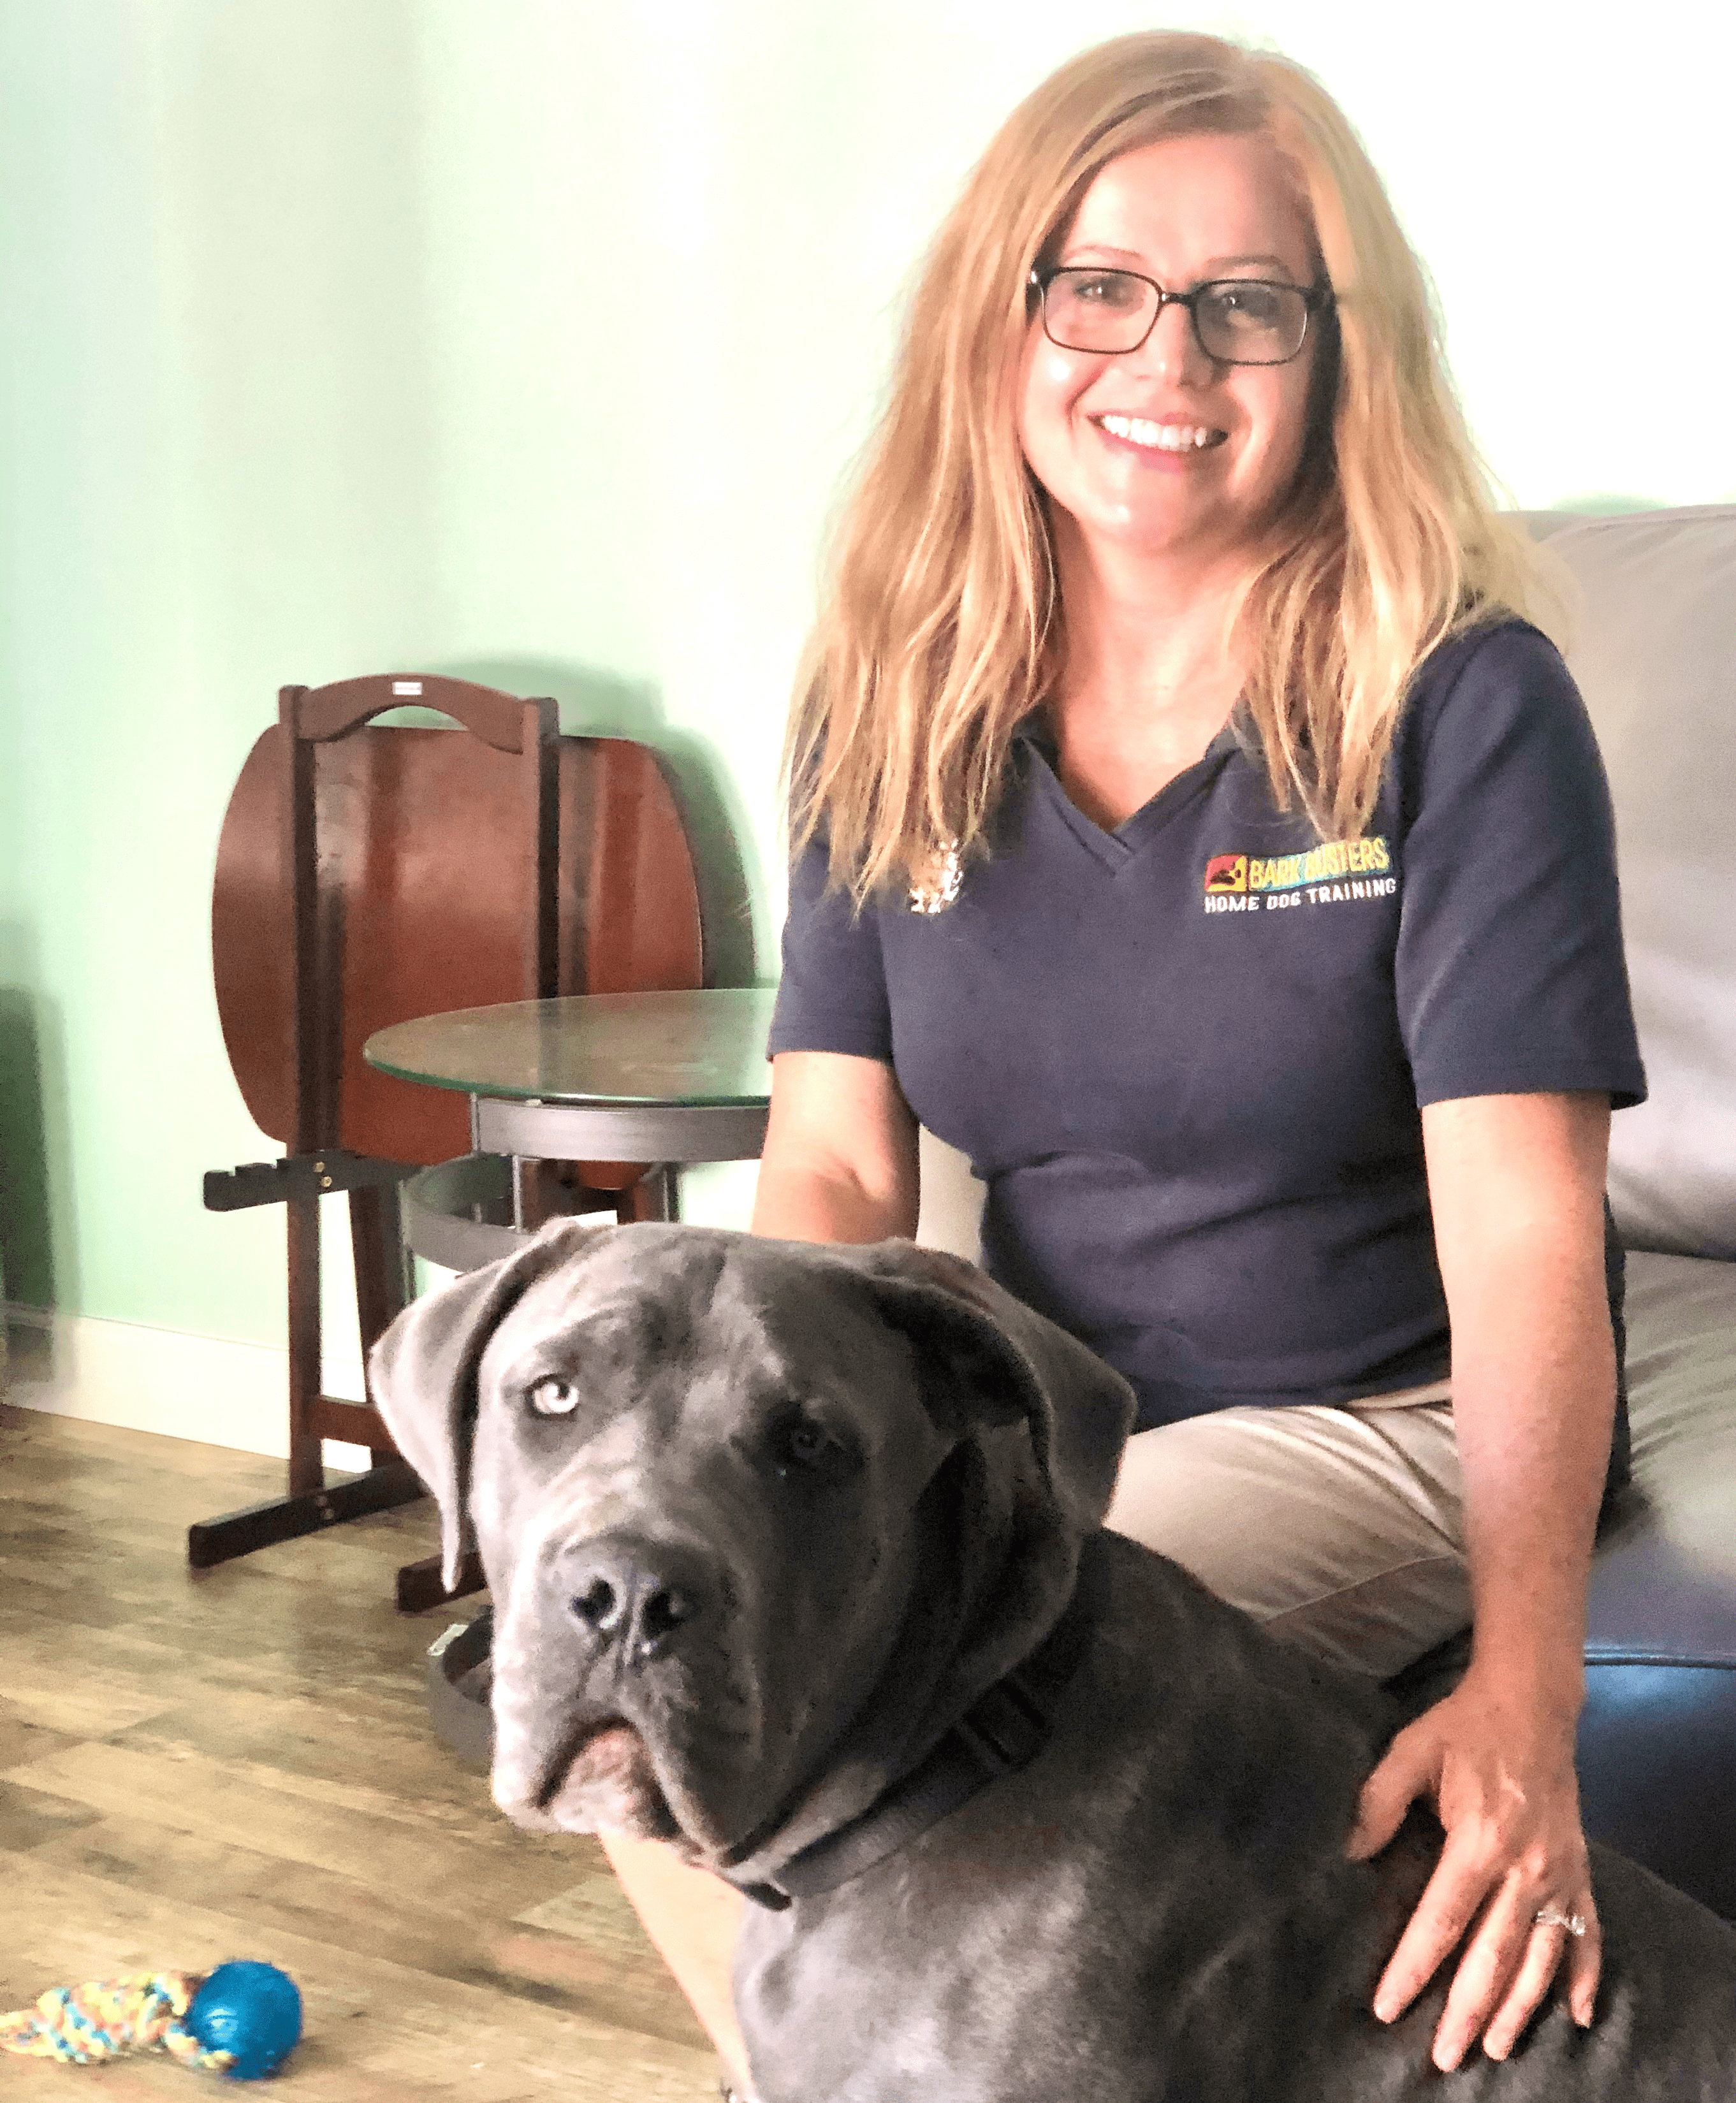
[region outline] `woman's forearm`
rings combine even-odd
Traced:
[[[1497,1683],[1577,1711],[1582,1696],[1584,1600],[1596,1521],[1609,1455],[1616,1375],[1603,1267],[1602,1199],[1609,1114],[1604,1098],[1556,1096],[1474,1099],[1435,1105],[1423,1114],[1436,1238],[1451,1318],[1454,1417],[1464,1474],[1466,1536],[1475,1614],[1473,1670]]]
[[[1472,1338],[1462,1346],[1455,1324],[1453,1409],[1464,1474],[1465,1528],[1474,1613],[1473,1670],[1521,1698],[1576,1716],[1583,1696],[1585,1598],[1596,1520],[1608,1462],[1615,1387],[1614,1351],[1601,1281],[1564,1295],[1558,1278],[1516,1278],[1510,1270],[1502,1281],[1503,1318],[1471,1326]]]

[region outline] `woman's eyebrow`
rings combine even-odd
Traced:
[[[1293,275],[1287,260],[1268,252],[1215,256],[1209,260],[1199,274],[1201,282],[1230,271],[1250,266],[1269,268],[1289,278]],[[1145,260],[1140,252],[1100,243],[1084,243],[1075,249],[1070,246],[1064,252],[1070,257],[1090,257],[1115,260],[1125,265],[1142,266]]]
[[[1205,267],[1207,275],[1250,265],[1270,267],[1289,275],[1289,267],[1284,259],[1271,254],[1244,254],[1212,258]]]
[[[1071,255],[1116,259],[1128,264],[1140,265],[1144,260],[1140,252],[1119,248],[1108,244],[1084,243],[1075,247],[1070,243],[1064,252]]]

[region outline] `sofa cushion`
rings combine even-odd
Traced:
[[[1539,609],[1584,694],[1609,771],[1616,815],[1627,954],[1650,1099],[1614,1120],[1609,1186],[1617,1220],[1629,1247],[1736,1259],[1736,1092],[1729,1081],[1736,1036],[1736,859],[1728,849],[1736,802],[1736,506],[1707,506],[1591,519],[1533,514],[1525,522],[1566,579],[1560,607]]]
[[[1728,1917],[1736,1917],[1736,1821],[1729,1814],[1730,1776],[1736,1773],[1736,1265],[1640,1251],[1629,1256],[1627,1305],[1633,1479],[1616,1505],[1594,1561],[1588,1601],[1586,1704],[1579,1727],[1578,1763],[1587,1830],[1649,1866]]]
[[[1736,1264],[1635,1251],[1628,1256],[1627,1289],[1627,1367],[1633,1478],[1612,1509],[1594,1566],[1589,1603],[1587,1658],[1716,1664],[1736,1674]]]

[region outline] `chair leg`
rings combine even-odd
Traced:
[[[403,1238],[399,1185],[357,1188],[349,1193],[351,1239],[355,1267],[357,1305],[364,1368],[373,1345],[412,1296],[409,1252]],[[428,1557],[401,1567],[396,1574],[395,1596],[398,1611],[413,1615],[483,1588],[485,1581],[479,1559],[474,1554],[465,1557],[456,1589],[448,1594],[441,1576],[441,1557]],[[376,1467],[398,1461],[395,1447],[370,1448]]]
[[[314,1411],[322,1393],[321,1283],[318,1198],[292,1197],[287,1204],[288,1298],[289,1444],[288,1491],[292,1498],[321,1490],[325,1483],[322,1440],[314,1428]]]
[[[207,1570],[270,1545],[299,1539],[341,1522],[420,1501],[425,1487],[389,1443],[372,1448],[373,1466],[363,1476],[327,1487],[323,1462],[323,1437],[353,1438],[348,1422],[333,1421],[348,1412],[360,1416],[354,1405],[328,1400],[323,1393],[319,1198],[312,1194],[287,1200],[289,1361],[289,1458],[287,1495],[197,1523],[189,1528],[188,1552],[190,1567]],[[364,1328],[377,1335],[403,1300],[405,1268],[394,1185],[383,1194],[385,1202],[351,1214],[358,1260],[358,1302]],[[431,1566],[438,1589],[438,1558]]]
[[[408,1256],[402,1236],[398,1187],[372,1185],[353,1189],[349,1194],[349,1218],[361,1348],[364,1368],[373,1346],[409,1300]],[[396,1459],[396,1448],[388,1442],[369,1447],[375,1465]]]

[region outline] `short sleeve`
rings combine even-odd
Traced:
[[[791,867],[788,912],[782,939],[782,972],[772,1026],[768,1056],[790,1051],[828,1052],[890,1060],[892,1055],[889,1005],[875,908],[872,904],[857,913],[848,891],[827,887],[828,850],[823,838],[811,843]]]
[[[1395,751],[1403,830],[1401,916],[1395,964],[1396,1003],[1419,1105],[1469,1096],[1582,1090],[1607,1092],[1617,1108],[1643,1100],[1645,1092],[1622,951],[1613,812],[1601,760],[1584,704],[1555,647],[1534,629],[1516,623],[1455,639],[1420,676]]]

